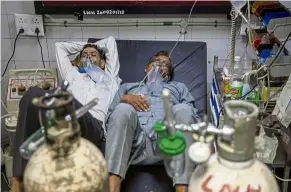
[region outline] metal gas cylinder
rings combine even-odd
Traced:
[[[266,165],[257,160],[254,156],[255,150],[254,142],[256,130],[256,122],[259,112],[257,106],[251,103],[244,101],[238,101],[232,100],[224,103],[225,113],[224,128],[229,127],[235,129],[230,139],[224,139],[221,135],[217,138],[216,142],[218,153],[213,155],[204,163],[197,166],[191,177],[189,185],[189,192],[259,192],[280,192],[276,181],[271,172]],[[191,159],[195,160],[195,155],[190,145],[189,151],[189,155]]]
[[[72,95],[66,92],[62,92],[56,94],[48,95],[34,100],[34,104],[40,108],[39,115],[40,123],[45,129],[45,134],[46,144],[42,145],[31,157],[26,167],[24,174],[24,188],[25,192],[63,192],[67,191],[74,192],[103,192],[108,176],[105,159],[97,147],[87,140],[80,137],[80,126],[76,118],[74,100]]]

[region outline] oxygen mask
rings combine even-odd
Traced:
[[[161,63],[157,62],[154,62],[156,63],[152,64],[152,68],[150,72],[148,72],[148,77],[147,82],[150,83],[157,81],[163,81],[164,79],[163,77],[165,73],[165,65],[164,67]]]
[[[153,62],[148,65],[152,68],[151,69],[142,80],[139,85],[138,87],[138,91],[137,91],[133,94],[136,94],[139,90],[140,87],[145,80],[146,78],[146,84],[147,84],[150,91],[161,92],[163,87],[163,85],[165,78],[164,79],[165,74],[165,70],[166,68],[162,63],[158,62]]]
[[[90,67],[93,63],[93,62],[90,56],[88,56],[84,62],[84,68]]]
[[[95,83],[109,83],[111,80],[109,76],[102,70],[96,62],[92,61],[91,57],[87,57],[85,61],[84,62],[84,69],[86,72]]]
[[[153,66],[153,70],[161,73],[162,75],[164,73],[166,66],[166,65],[159,61],[158,61],[154,63]]]
[[[153,66],[150,72],[148,72],[147,83],[148,86],[150,91],[152,92],[161,93],[163,88],[164,80],[165,80],[163,76],[164,76],[164,72],[163,67],[162,67],[159,65],[153,65]]]

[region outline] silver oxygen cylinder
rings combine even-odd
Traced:
[[[244,101],[232,100],[230,101],[226,101],[224,105],[225,111],[225,117],[224,126],[233,127],[235,130],[230,140],[224,140],[222,136],[218,136],[217,143],[218,154],[214,154],[204,163],[197,166],[191,177],[189,185],[189,192],[221,191],[222,192],[226,191],[247,192],[280,192],[276,181],[268,167],[264,164],[256,159],[254,155],[255,149],[254,143],[256,128],[256,123],[259,111],[257,106],[251,103]]]
[[[34,100],[34,104],[40,108],[40,122],[44,129],[46,143],[34,152],[29,161],[25,169],[23,182],[25,192],[62,192],[66,191],[77,192],[85,192],[90,191],[103,192],[106,186],[108,175],[105,159],[99,149],[93,144],[80,136],[80,126],[77,120],[73,96],[65,91],[57,94],[49,95]],[[68,121],[67,115],[71,116]]]

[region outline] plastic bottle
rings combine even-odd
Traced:
[[[270,89],[266,86],[264,84],[261,88],[261,93],[260,97],[262,101],[268,101],[268,100],[270,96]]]
[[[245,74],[246,73],[252,71],[252,60],[248,53],[248,47],[246,47],[243,55],[241,60],[243,64],[243,67],[242,72],[243,70]]]
[[[246,75],[244,79],[243,80],[243,86],[242,93],[242,97],[244,97],[244,100],[246,100],[246,96],[245,98],[244,95],[245,97],[247,93],[248,95],[248,93],[251,89],[249,83],[249,77],[250,79],[249,75]]]
[[[260,100],[259,94],[259,90],[257,86],[253,91],[246,96],[246,100],[248,100],[248,101],[258,105],[259,103],[259,98]]]
[[[230,80],[229,93],[231,97],[231,99],[237,99],[241,98],[242,94],[243,84],[241,69],[240,64],[240,56],[236,56],[235,59],[234,68],[232,76]]]
[[[229,85],[231,77],[231,70],[229,70],[229,64],[226,64],[223,68],[222,74],[223,78],[223,93],[225,97],[229,96]]]

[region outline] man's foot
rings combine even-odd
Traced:
[[[186,185],[177,185],[175,186],[176,192],[188,192],[188,186]]]
[[[113,175],[113,174],[109,176],[109,192],[120,192],[121,184],[121,177],[117,175]]]
[[[17,177],[13,177],[12,179],[11,192],[21,192],[25,191],[23,189],[22,181]]]

